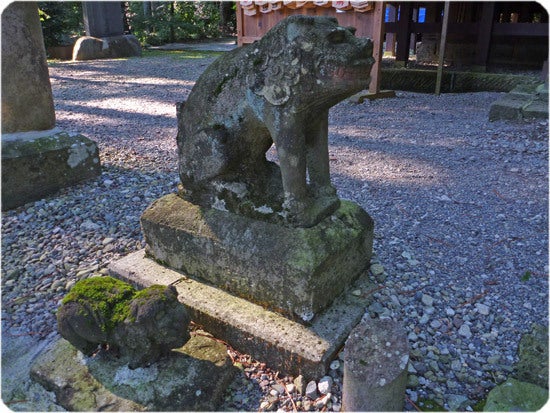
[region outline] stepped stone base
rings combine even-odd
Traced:
[[[96,143],[84,136],[79,134],[65,132],[56,128],[51,130],[2,134],[2,210],[10,209],[41,198],[51,194],[62,188],[99,175],[101,171],[98,149]]]
[[[306,322],[327,306],[368,267],[372,253],[373,231],[373,222],[370,216],[356,204],[344,200],[336,212],[311,228],[298,228],[282,226],[216,209],[207,209],[184,200],[176,194],[170,194],[154,202],[142,215],[141,223],[146,245],[147,254],[159,262],[216,286],[233,294],[291,317],[297,316]]]
[[[227,342],[236,349],[266,363],[272,368],[288,374],[296,375],[301,374],[307,378],[318,378],[325,374],[331,361],[342,347],[350,332],[360,321],[372,299],[371,292],[376,288],[368,279],[366,274],[362,274],[350,288],[337,298],[331,306],[316,316],[307,326],[214,287],[186,276],[185,274],[163,266],[145,256],[145,252],[141,250],[112,263],[109,268],[110,274],[140,287],[147,287],[153,284],[167,285],[172,283],[177,288],[179,300],[186,306],[193,321],[218,338]]]
[[[69,411],[214,411],[219,407],[224,393],[237,370],[232,364],[227,354],[226,346],[211,338],[195,335],[182,348],[173,350],[171,354],[148,367],[131,370],[112,356],[105,354],[102,350],[94,356],[86,357],[65,340],[61,339],[40,355],[31,368],[31,378],[56,395],[56,402]]]

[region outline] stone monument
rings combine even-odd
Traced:
[[[137,38],[133,35],[125,35],[124,32],[122,11],[120,2],[82,2],[85,31],[87,36],[80,37],[76,42],[73,49],[73,60],[89,60],[105,58],[116,58],[136,56],[141,56],[141,47]]]
[[[38,13],[38,8],[36,2],[14,2],[4,9],[2,18],[2,209],[13,208],[50,194],[61,188],[98,175],[100,171],[98,150],[95,143],[82,135],[63,131],[55,127],[55,113],[43,39]]]
[[[359,205],[338,198],[330,180],[328,148],[328,111],[331,106],[367,87],[372,63],[372,41],[355,37],[353,28],[340,27],[334,18],[295,15],[279,23],[258,42],[235,50],[219,58],[199,78],[187,101],[178,105],[178,143],[181,190],[155,201],[142,215],[141,222],[146,244],[146,259],[141,252],[111,265],[112,274],[138,284],[182,282],[175,286],[185,292],[184,303],[191,308],[191,316],[214,334],[240,349],[272,363],[284,363],[275,352],[283,353],[286,359],[296,362],[294,366],[280,366],[283,370],[305,371],[309,374],[322,373],[331,355],[335,353],[364,312],[364,306],[346,298],[346,292],[368,267],[372,253],[373,220]],[[274,143],[280,164],[266,160],[266,153]]]

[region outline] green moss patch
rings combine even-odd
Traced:
[[[94,277],[79,281],[64,298],[62,302],[64,305],[71,302],[79,302],[87,306],[91,306],[93,312],[101,315],[106,323],[105,327],[108,332],[118,323],[129,317],[129,301],[135,296],[136,291],[131,285],[111,277]]]

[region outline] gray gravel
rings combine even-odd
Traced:
[[[468,410],[511,373],[521,333],[528,331],[532,322],[548,323],[548,121],[488,122],[489,105],[501,95],[494,93],[432,95],[398,92],[397,97],[356,105],[345,101],[330,111],[330,152],[333,181],[341,197],[356,201],[373,216],[376,226],[372,275],[381,286],[369,311],[370,317],[390,317],[401,321],[408,333],[412,358],[406,408],[422,407],[429,399],[450,410]],[[2,316],[3,346],[23,334],[41,342],[56,337],[54,312],[61,298],[78,279],[105,272],[109,262],[143,247],[138,216],[153,200],[176,189],[177,172],[175,103],[185,99],[199,74],[214,58],[183,59],[172,56],[142,58],[54,64],[50,67],[58,127],[83,134],[99,143],[103,172],[99,178],[61,191],[56,195],[2,214]],[[300,404],[279,392],[282,384],[296,393],[294,378],[278,378],[268,367],[252,363],[245,367],[241,384],[234,384],[227,395],[225,409],[339,409],[340,367],[329,373],[334,380],[330,398],[320,393],[317,401],[300,396]],[[23,397],[14,391],[12,400]]]

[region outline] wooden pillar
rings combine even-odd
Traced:
[[[439,52],[439,57],[437,73],[435,90],[435,94],[438,95],[440,94],[442,79],[442,75],[444,62],[445,48],[448,29],[449,16],[450,12],[450,2],[446,0],[444,7],[444,12],[443,19],[441,36]]]
[[[385,50],[391,52],[391,56],[395,56],[395,49],[396,43],[395,34],[393,33],[386,33],[386,43]],[[388,14],[389,22],[395,22],[397,17],[396,8],[395,6],[391,4],[387,4],[386,6],[388,10]]]
[[[479,28],[477,36],[476,53],[473,70],[485,72],[486,70],[490,47],[491,36],[494,20],[495,6],[495,2],[483,2],[482,15],[479,24]]]
[[[236,12],[237,34],[237,46],[239,47],[243,46],[243,35],[244,37],[243,29],[244,21],[243,23],[242,9],[239,1],[237,1],[236,4]]]
[[[399,5],[399,18],[397,26],[396,41],[397,39],[396,58],[396,65],[402,66],[406,66],[408,61],[409,53],[410,25],[413,7],[411,3],[407,2],[401,2]]]
[[[384,2],[375,2],[375,7],[373,13],[373,20],[372,39],[374,47],[373,48],[373,55],[375,62],[371,70],[371,81],[369,87],[369,92],[375,94],[380,91],[380,85],[381,63],[383,56],[383,42],[384,30],[385,10],[385,6]]]

